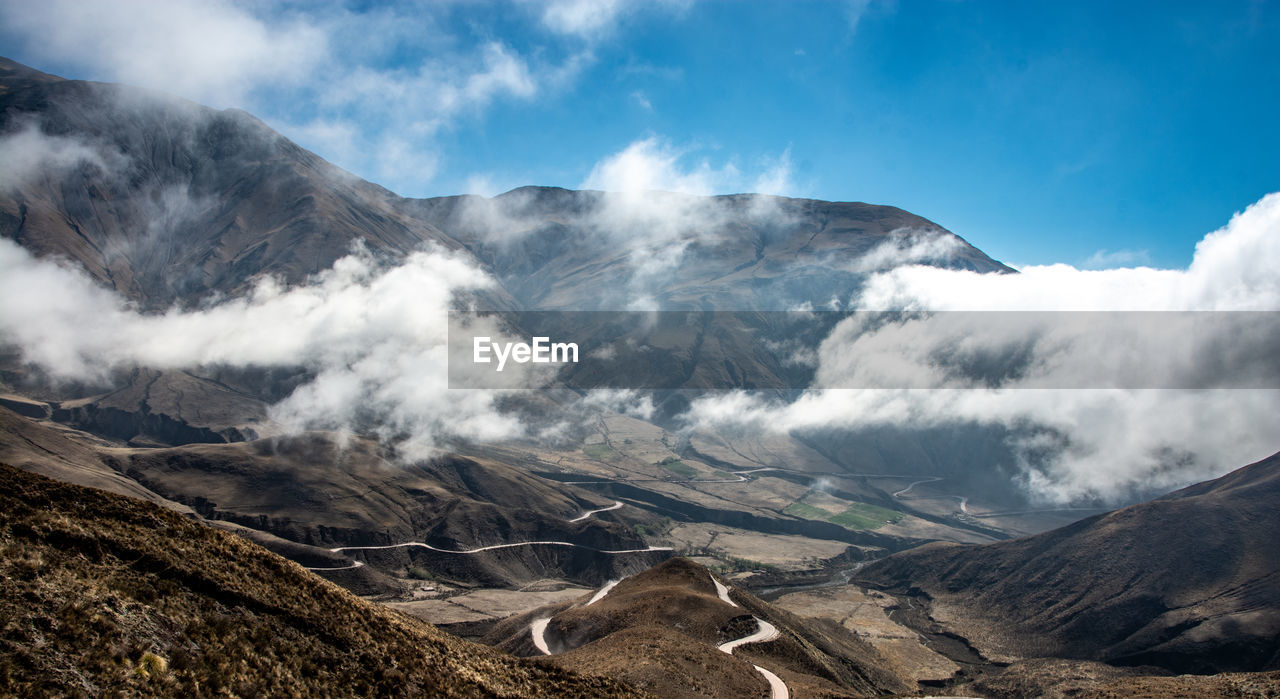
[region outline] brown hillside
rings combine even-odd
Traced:
[[[423,622],[364,601],[242,538],[204,526],[147,502],[58,482],[7,466],[0,469],[0,694],[26,696],[115,694],[189,696],[219,694],[291,696],[625,696],[633,693],[617,682],[530,663],[454,638]]]
[[[571,669],[615,677],[663,696],[730,697],[764,695],[769,688],[750,665],[760,665],[778,674],[796,696],[865,696],[908,691],[909,685],[887,668],[889,664],[872,646],[838,626],[795,616],[733,586],[729,593],[736,606],[719,599],[709,570],[685,558],[675,558],[619,582],[605,597],[589,605],[587,597],[570,604],[551,605],[501,622],[483,640],[518,654],[535,655],[530,626],[535,619],[550,618],[544,636],[553,655],[543,661]],[[749,635],[757,629],[757,619],[773,625],[779,632],[776,639],[739,646],[731,656],[715,649],[717,645]]]
[[[1254,671],[1280,669],[1280,509],[1280,458],[1280,453],[1220,478],[1036,536],[981,546],[931,544],[889,557],[864,568],[859,576],[876,585],[924,594],[965,622],[961,633],[1013,654],[1086,658],[1124,665],[1156,665],[1178,672]]]

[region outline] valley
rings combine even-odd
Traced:
[[[929,368],[962,389],[822,389],[838,357],[836,325],[860,298],[898,298],[894,283],[944,272],[973,285],[1021,274],[939,225],[895,206],[756,194],[707,195],[522,186],[494,196],[404,197],[346,172],[239,109],[216,109],[128,85],[67,80],[0,58],[0,137],[54,148],[28,175],[0,180],[0,304],[0,565],[3,569],[0,694],[596,696],[720,697],[1273,695],[1280,690],[1280,454],[1251,463],[1198,461],[1197,447],[1252,438],[1244,416],[1222,434],[1184,429],[1186,449],[1161,443],[1118,467],[1104,447],[1143,437],[1107,410],[1164,406],[1114,390],[1091,406],[1069,391],[1045,395],[1019,384],[1044,337],[1000,347],[941,346]],[[521,317],[554,323],[562,311],[591,313],[583,338],[549,335],[614,363],[560,366],[557,383],[461,388],[450,383],[449,314],[472,312],[509,378],[540,345]],[[630,352],[587,342],[617,328],[623,314],[653,321],[616,341]],[[1239,415],[1274,415],[1266,398],[1241,389]],[[510,359],[506,338],[535,338]],[[849,321],[910,325],[907,316]],[[890,366],[915,348],[889,348]]]

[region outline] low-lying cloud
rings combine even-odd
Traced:
[[[56,379],[105,380],[114,368],[136,366],[158,368],[302,366],[315,377],[272,408],[271,417],[289,431],[312,428],[371,431],[399,445],[407,457],[425,456],[451,438],[486,440],[515,436],[523,431],[519,420],[496,409],[497,392],[447,390],[446,312],[458,294],[489,287],[493,280],[465,259],[440,249],[416,252],[394,267],[380,267],[368,253],[358,250],[304,284],[286,289],[271,279],[262,279],[250,295],[194,311],[172,310],[162,314],[141,314],[115,294],[96,285],[77,269],[36,258],[9,240],[0,240],[0,293],[7,301],[0,309],[0,336],[21,348],[23,358]]]
[[[733,158],[716,164],[693,147],[680,147],[655,135],[635,141],[598,161],[581,184],[583,194],[578,208],[548,210],[536,190],[517,190],[495,198],[471,197],[465,200],[452,221],[465,232],[499,248],[519,244],[551,224],[569,226],[596,258],[616,261],[617,278],[609,291],[616,291],[620,298],[608,298],[610,307],[632,310],[655,310],[662,307],[661,296],[685,261],[691,246],[743,245],[741,229],[727,231],[730,223],[762,230],[776,229],[794,221],[778,197],[793,190],[789,149],[742,169]],[[718,192],[740,192],[744,195],[731,198],[710,196]]]
[[[16,125],[16,129],[0,137],[0,190],[15,189],[28,184],[39,178],[57,178],[74,169],[89,166],[103,172],[112,172],[120,169],[126,158],[116,150],[69,136],[51,135],[44,132],[36,121],[28,120]]]
[[[1030,350],[1028,374],[989,389],[913,390],[902,389],[812,390],[790,404],[747,393],[706,396],[694,402],[687,419],[694,428],[750,427],[785,432],[862,429],[887,426],[927,428],[963,424],[997,425],[1013,433],[1010,445],[1020,459],[1021,482],[1032,496],[1058,502],[1095,497],[1117,501],[1219,475],[1276,451],[1280,424],[1280,389],[1199,390],[1033,389],[1070,378],[1080,358],[1072,356],[1071,339],[1116,329],[1076,328],[1049,342],[1044,337],[1056,329],[1024,323],[1001,340],[1007,348]],[[852,305],[871,310],[970,311],[1048,310],[1241,311],[1280,311],[1280,277],[1274,273],[1280,258],[1280,194],[1270,194],[1198,243],[1193,261],[1185,271],[1136,268],[1085,271],[1062,265],[1023,268],[1017,275],[982,274],[917,265],[900,266],[871,276]],[[953,357],[966,333],[897,334],[893,342],[877,346],[876,333],[842,324],[817,353],[819,385],[868,385],[856,376],[860,370],[918,372],[938,386],[939,357]],[[1138,334],[1112,348],[1119,366],[1174,377],[1214,371],[1215,348],[1234,350],[1258,339],[1243,333],[1230,337],[1185,335],[1178,339]]]

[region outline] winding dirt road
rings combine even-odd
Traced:
[[[757,630],[753,633],[747,636],[720,644],[717,649],[728,654],[732,654],[733,650],[740,646],[753,643],[761,643],[775,640],[780,634],[777,628],[768,622],[767,622],[754,617],[757,623]]]
[[[572,485],[604,484],[615,483],[663,483],[686,484],[710,484],[746,482],[752,480],[744,476],[764,471],[787,470],[774,467],[762,467],[749,470],[726,472],[735,477],[731,479],[703,479],[669,480],[665,478],[604,479],[580,481],[554,481],[561,484]]]
[[[943,480],[939,477],[929,477],[924,479],[915,481],[909,484],[907,487],[892,494],[893,497],[899,498],[911,491],[916,485]]]
[[[361,567],[365,564],[359,561],[353,561],[350,565],[335,567],[315,567],[303,566],[305,569],[315,571],[332,571],[353,569]]]
[[[673,547],[660,547],[652,546],[641,549],[613,550],[602,550],[575,543],[560,541],[529,541],[486,546],[473,549],[457,550],[442,549],[423,542],[408,542],[396,544],[376,546],[348,546],[328,549],[332,552],[337,552],[357,550],[382,550],[406,547],[419,547],[441,553],[470,555],[495,550],[527,546],[556,546],[573,547],[609,555],[615,555],[661,551],[673,551]]]
[[[713,576],[711,578],[717,592],[717,596],[724,602],[734,607],[738,607],[737,603],[732,600],[729,595],[729,590],[726,586]]]
[[[534,620],[531,624],[530,629],[532,640],[536,648],[545,655],[552,655],[545,635],[551,616]],[[583,606],[589,606],[604,598],[621,580],[610,580],[591,597]]]
[[[531,632],[532,640],[536,648],[545,655],[552,655],[545,638],[545,632],[548,625],[552,618],[550,617],[536,619],[531,625]]]
[[[747,644],[768,642],[777,639],[780,635],[779,630],[769,622],[753,617],[757,624],[756,631],[746,636],[720,644],[716,649],[731,655],[736,648]],[[531,639],[535,647],[545,655],[552,655],[546,636],[546,630],[551,620],[551,616],[534,620],[530,626]],[[771,699],[789,699],[790,694],[785,682],[774,673],[757,665],[752,666],[764,677],[770,686]],[[720,600],[734,607],[740,606],[730,598],[729,588],[712,575],[711,579]],[[589,606],[604,598],[620,581],[611,579],[582,606]]]
[[[601,589],[596,592],[584,606],[589,606],[601,600],[621,581],[619,580],[610,580]]]
[[[615,501],[615,503],[608,507],[587,511],[577,517],[567,520],[568,522],[573,523],[585,520],[599,513],[620,509],[623,505],[623,503],[619,501]]]
[[[757,630],[747,636],[720,644],[716,649],[731,655],[737,647],[748,644],[768,642],[778,638],[780,634],[777,628],[768,622],[753,616],[752,618],[757,622]],[[784,682],[774,673],[757,665],[753,665],[754,669],[758,671],[766,680],[770,687],[771,699],[789,699],[789,690]],[[730,598],[728,587],[712,575],[711,580],[714,585],[720,600],[734,607],[740,606]]]

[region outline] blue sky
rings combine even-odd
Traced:
[[[646,166],[644,184],[705,192],[752,191],[896,205],[934,220],[1000,259],[1021,264],[1186,266],[1196,241],[1280,184],[1280,8],[1265,2],[808,2],[797,3],[668,1],[440,2],[413,4],[253,2],[0,2],[0,54],[67,77],[130,82],[166,90],[219,107],[244,107],[310,149],[365,177],[411,197],[478,191],[491,194],[524,184],[610,186],[603,166],[629,153]]]

